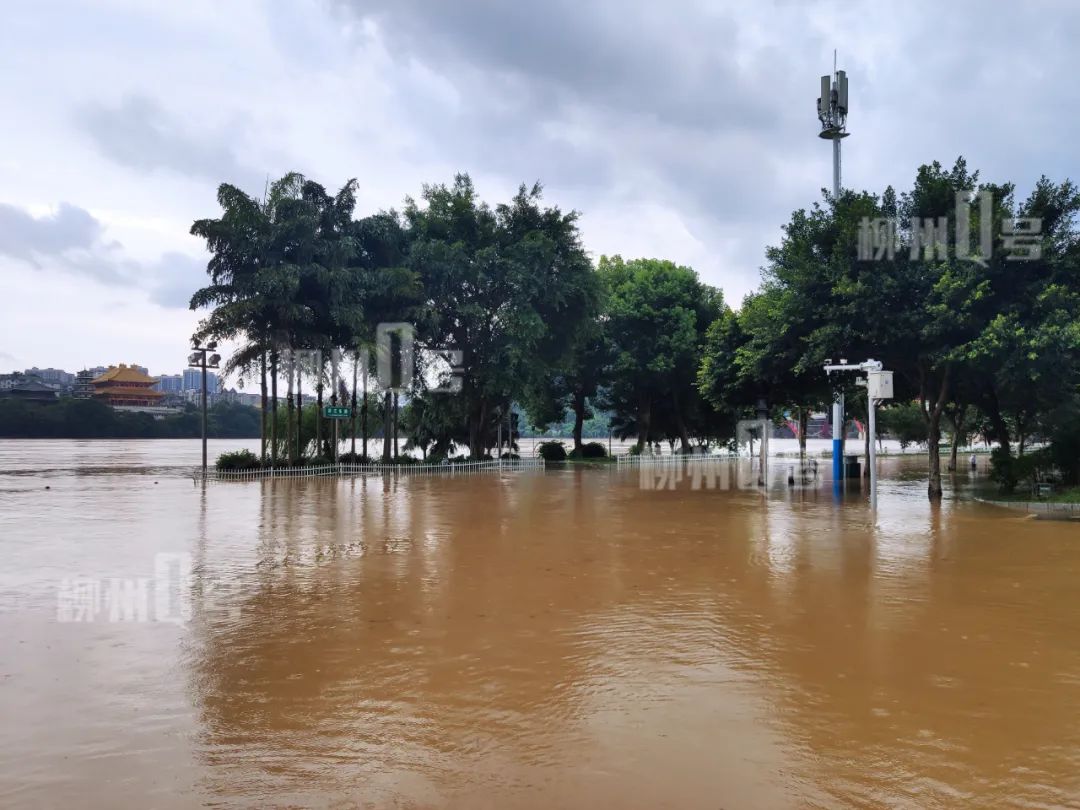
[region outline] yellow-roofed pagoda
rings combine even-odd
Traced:
[[[151,388],[158,380],[145,374],[139,369],[123,364],[109,368],[104,374],[92,380],[94,389],[93,397],[113,406],[132,406],[145,407],[158,405],[164,394]]]

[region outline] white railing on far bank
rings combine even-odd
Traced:
[[[415,476],[436,475],[469,475],[487,472],[544,469],[545,465],[543,458],[463,461],[435,464],[351,463],[346,463],[284,468],[261,468],[241,470],[227,470],[207,469],[205,478],[209,481],[249,481],[253,480],[334,477],[349,477],[386,474]],[[203,480],[203,470],[197,467],[193,473],[194,480]]]

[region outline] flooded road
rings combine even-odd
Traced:
[[[690,477],[660,482],[654,471],[600,468],[453,477],[218,483],[199,489],[179,473],[198,458],[198,442],[0,442],[0,807],[426,807],[493,808],[1080,807],[1080,526],[1030,519],[987,505],[952,499],[929,506],[919,458],[883,460],[879,515],[875,521],[859,496],[835,502],[830,484],[790,491],[780,462],[767,495]],[[157,601],[162,564],[191,569],[190,616]],[[98,582],[96,610],[86,600]]]

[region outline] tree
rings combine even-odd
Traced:
[[[678,438],[684,451],[690,450],[688,421],[698,397],[697,380],[700,353],[708,327],[724,311],[720,292],[701,283],[693,269],[658,259],[625,260],[616,256],[600,258],[598,269],[606,287],[607,325],[613,348],[612,383],[606,397],[615,414],[616,423],[622,436],[636,433],[638,450],[647,442],[670,436]]]
[[[578,237],[576,213],[541,207],[542,190],[538,184],[529,189],[523,186],[509,203],[492,208],[479,201],[469,176],[458,174],[452,186],[425,186],[422,197],[426,208],[409,199],[403,211],[410,241],[408,267],[416,273],[424,289],[420,323],[424,343],[431,347],[458,347],[465,353],[461,392],[470,453],[479,458],[492,444],[497,412],[523,396],[530,383],[560,359],[560,338],[573,333],[578,321],[589,312],[580,295],[591,271]]]

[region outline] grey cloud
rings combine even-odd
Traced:
[[[59,256],[74,250],[86,250],[95,246],[101,238],[103,230],[100,223],[85,209],[66,203],[61,203],[56,212],[52,214],[36,217],[24,209],[5,203],[0,203],[0,254],[26,261],[38,267],[45,258]]]
[[[191,295],[201,284],[205,276],[205,260],[176,252],[166,252],[157,261],[145,264],[131,258],[120,243],[106,238],[103,224],[83,208],[67,203],[60,204],[55,213],[36,217],[24,209],[7,203],[0,203],[0,255],[22,261],[43,272],[56,271],[87,278],[109,285],[125,285],[146,291],[153,302],[163,306],[187,308]]]
[[[561,0],[544,3],[497,3],[475,0],[447,3],[410,0],[343,0],[343,4],[361,17],[376,22],[391,47],[443,65],[450,62],[469,67],[481,81],[513,85],[540,109],[583,103],[633,114],[651,114],[683,126],[709,127],[725,121],[736,125],[767,126],[774,116],[769,106],[738,80],[740,70],[734,58],[738,28],[734,14],[689,8],[676,14],[668,4]]]
[[[814,154],[814,120],[804,97],[798,105],[759,89],[778,81],[789,86],[792,73],[806,72],[806,97],[814,93],[816,66],[804,71],[793,52],[765,44],[755,49],[740,47],[740,24],[736,15],[691,3],[682,7],[642,2],[582,3],[564,0],[544,4],[483,2],[432,3],[415,0],[340,0],[339,7],[370,23],[402,70],[395,79],[405,100],[403,112],[427,138],[423,147],[466,169],[477,167],[516,180],[540,179],[554,191],[574,189],[575,205],[587,206],[615,196],[663,203],[701,222],[720,219],[748,221],[767,212],[774,215],[785,184],[782,162],[770,158],[770,149],[798,161],[798,151]],[[410,75],[416,62],[455,86],[457,98],[449,101],[426,95]],[[805,117],[808,136],[795,150],[781,145],[794,116]],[[811,49],[818,43],[808,26],[803,36]]]
[[[162,169],[217,182],[227,181],[244,185],[258,184],[257,173],[243,165],[234,152],[236,133],[216,132],[202,128],[194,131],[181,119],[169,113],[155,100],[142,95],[126,96],[116,107],[94,103],[83,107],[76,115],[77,123],[91,139],[100,152],[118,164],[146,172]]]
[[[494,172],[512,181],[539,178],[556,194],[573,188],[573,204],[585,210],[635,198],[675,210],[696,238],[739,264],[715,268],[731,279],[753,273],[793,209],[810,205],[829,182],[829,150],[818,134],[813,107],[818,76],[828,71],[832,46],[841,44],[841,64],[853,78],[853,138],[845,144],[845,186],[881,191],[886,184],[909,184],[919,164],[936,159],[950,162],[961,152],[988,177],[1030,182],[1044,172],[1060,178],[1070,171],[1067,140],[1060,137],[1063,104],[1080,98],[1078,87],[1060,78],[1069,75],[1074,60],[1070,38],[1080,27],[1080,9],[1070,2],[1047,2],[1039,13],[963,0],[933,8],[914,3],[894,8],[871,2],[805,4],[776,0],[741,6],[694,0],[660,3],[643,0],[554,0],[544,3],[499,3],[486,0],[336,0],[335,7],[363,22],[368,40],[357,47],[383,46],[398,69],[386,78],[398,90],[401,117],[421,134],[418,148],[468,170]],[[425,91],[417,64],[455,89],[453,94]],[[734,229],[743,234],[774,234],[761,244],[721,235]],[[943,35],[944,46],[925,44]]]

